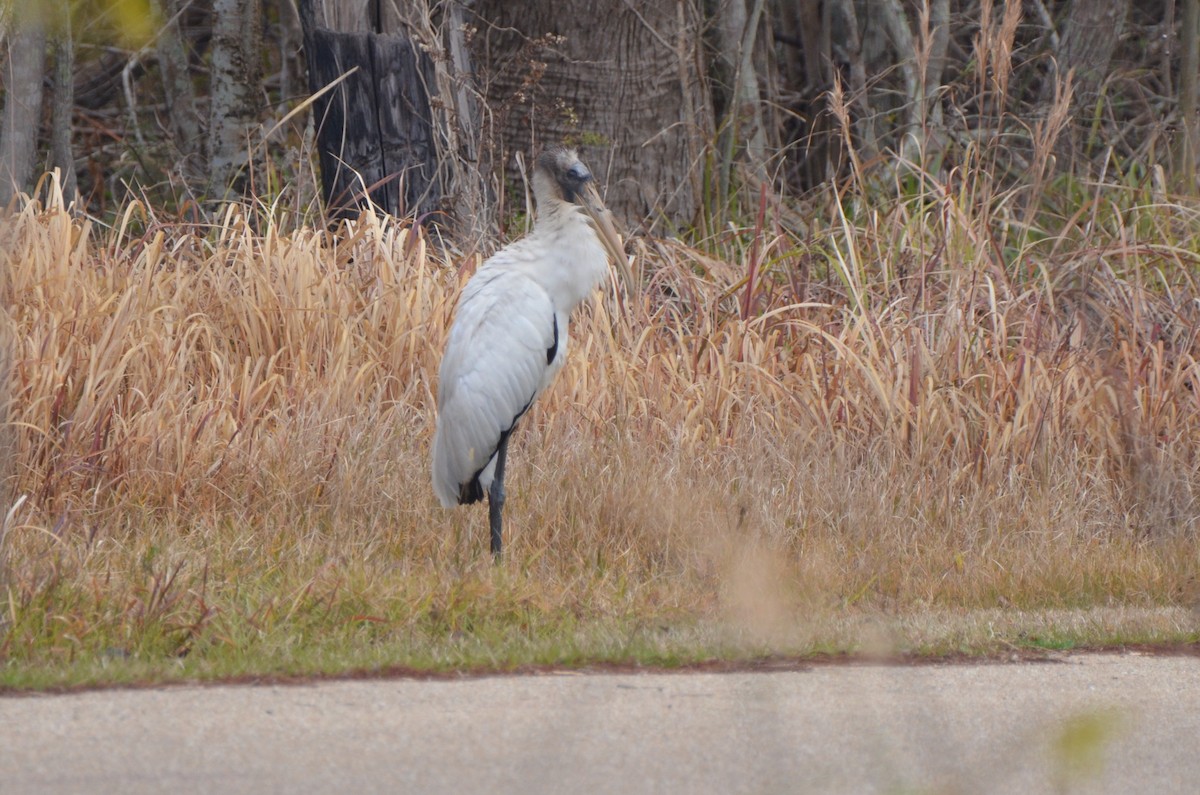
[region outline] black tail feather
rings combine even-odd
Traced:
[[[460,484],[458,499],[458,504],[472,504],[481,501],[485,493],[479,481],[479,474],[477,473],[470,481]]]

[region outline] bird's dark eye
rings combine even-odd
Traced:
[[[567,171],[567,177],[578,185],[586,182],[592,178],[589,170],[581,163],[576,163]]]
[[[568,201],[576,201],[582,186],[593,178],[591,173],[582,163],[576,162],[559,177],[559,184],[563,192],[564,199]]]

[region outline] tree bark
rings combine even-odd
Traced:
[[[831,83],[830,71],[832,59],[829,25],[829,12],[828,5],[817,0],[801,0],[798,5],[796,18],[802,43],[805,68],[806,92],[810,93],[816,90],[827,90]]]
[[[932,125],[939,134],[943,124],[943,115],[938,98],[942,90],[950,39],[950,0],[930,0],[926,7],[929,18],[922,17],[922,50],[925,63],[922,79],[923,96],[922,121]]]
[[[459,237],[469,244],[478,244],[494,227],[495,209],[485,176],[489,169],[481,146],[482,128],[478,88],[475,84],[470,51],[467,39],[468,29],[462,2],[444,2],[440,36],[430,31],[427,38],[444,40],[448,57],[435,61],[438,94],[443,100],[434,111],[442,119],[438,127],[444,141],[439,163],[443,174],[442,184],[450,190],[448,198],[452,205]]]
[[[1176,163],[1177,181],[1190,192],[1196,191],[1198,186],[1196,178],[1197,160],[1200,156],[1200,73],[1200,0],[1183,0],[1180,36],[1181,54],[1179,89],[1179,109],[1182,127],[1177,145]]]
[[[779,2],[773,7],[778,25],[775,36],[785,56],[780,60],[781,81],[784,87],[783,104],[787,111],[782,126],[783,146],[787,156],[783,163],[788,184],[800,193],[806,192],[840,169],[844,159],[843,139],[839,135],[833,115],[829,113],[827,93],[833,85],[832,18],[832,4],[821,0],[801,0],[795,4]]]
[[[197,107],[196,96],[189,66],[189,58],[180,29],[180,16],[192,0],[157,0],[156,7],[165,23],[157,41],[157,55],[164,88],[168,116],[174,145],[181,156],[185,174],[192,170],[199,171],[204,155],[202,123]]]
[[[209,173],[208,198],[217,200],[225,198],[231,193],[242,194],[249,188],[248,153],[253,129],[258,121],[259,66],[261,39],[261,0],[213,0],[214,17],[211,70],[211,93],[208,136]]]
[[[906,161],[919,164],[940,149],[942,118],[937,99],[941,86],[949,40],[949,0],[926,0],[919,12],[919,36],[914,37],[905,11],[899,0],[879,0],[877,8],[897,55],[897,65],[904,77],[907,96],[906,122],[900,131],[900,152]]]
[[[375,4],[341,3],[314,4],[311,0],[300,4],[308,60],[310,89],[315,93],[340,80],[330,91],[318,97],[313,107],[326,207],[334,217],[351,215],[367,204],[366,199],[384,212],[397,216],[430,217],[440,212],[442,195],[430,92],[437,89],[433,59],[413,41],[401,19],[383,18]],[[328,30],[320,22],[328,18],[359,30]]]
[[[758,74],[755,69],[753,56],[764,0],[752,0],[753,8],[747,9],[746,0],[720,0],[717,11],[717,29],[720,46],[718,57],[727,82],[728,106],[721,128],[720,197],[728,197],[730,173],[739,149],[755,179],[760,183],[766,183],[766,134],[763,118]]]
[[[500,141],[498,163],[511,163],[513,155],[564,142],[581,144],[600,182],[607,186],[607,202],[616,215],[631,223],[653,216],[672,225],[692,222],[701,198],[695,177],[703,165],[703,152],[696,149],[698,141],[712,140],[711,104],[703,90],[699,54],[701,22],[693,0],[633,4],[622,0],[539,0],[527,3],[481,0],[472,8],[478,33],[473,39],[477,64],[482,64],[481,83],[493,113],[494,137]]]
[[[314,107],[326,205],[334,215],[354,214],[369,194],[372,202],[383,211],[396,216],[423,216],[436,211],[441,196],[434,179],[436,168],[429,98],[424,87],[433,81],[432,64],[406,37],[359,33],[343,33],[317,28],[310,36],[310,85],[314,93],[337,80],[342,80],[332,91],[318,98]]]
[[[8,205],[14,196],[31,188],[41,117],[46,50],[45,24],[39,8],[21,5],[25,13],[16,14],[9,35],[8,55],[4,62],[4,83],[7,88],[0,128],[0,210]]]
[[[852,111],[852,125],[858,148],[858,160],[871,161],[878,157],[880,146],[874,114],[867,91],[866,69],[854,0],[828,0],[834,2],[841,19],[841,23],[845,33],[844,49],[848,64],[850,95],[849,104]]]
[[[60,185],[64,200],[68,204],[75,200],[78,192],[73,147],[74,82],[73,78],[74,52],[69,3],[65,0],[57,0],[58,25],[53,38],[54,64],[50,152],[49,166],[60,170]]]
[[[914,157],[915,141],[912,137],[917,134],[916,126],[922,121],[924,100],[921,90],[921,81],[918,75],[918,62],[916,46],[905,11],[899,0],[875,0],[873,11],[879,15],[896,55],[896,65],[904,80],[906,100],[906,121],[899,129],[900,151],[908,160]]]
[[[1103,82],[1108,76],[1111,59],[1122,34],[1129,7],[1129,0],[1071,0],[1068,16],[1058,50],[1056,68],[1052,70],[1042,92],[1043,103],[1053,97],[1055,80],[1074,70],[1075,99],[1084,105],[1093,103]]]

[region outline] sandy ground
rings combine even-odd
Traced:
[[[917,665],[827,665],[788,671],[727,673],[564,673],[448,680],[337,681],[303,685],[179,687],[0,697],[0,790],[6,793],[293,792],[533,793],[1072,792],[1194,792],[1200,789],[1200,657],[1080,653],[1045,662]]]

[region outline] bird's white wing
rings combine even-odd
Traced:
[[[527,275],[507,268],[485,266],[470,280],[459,302],[439,372],[438,414],[433,456],[433,479],[436,495],[447,508],[462,501],[465,484],[468,494],[475,479],[474,498],[478,499],[490,484],[494,466],[490,466],[503,435],[508,433],[547,383],[563,329],[559,329],[555,308],[547,292]]]

